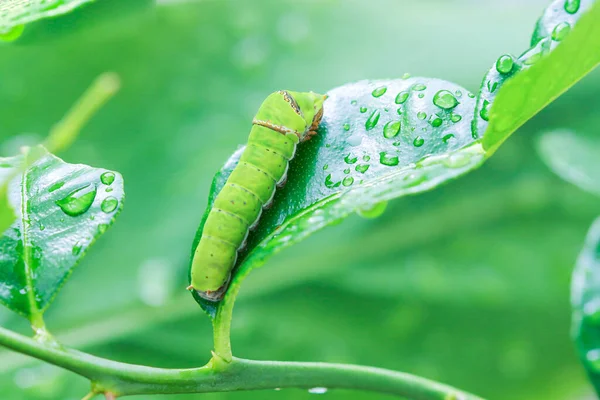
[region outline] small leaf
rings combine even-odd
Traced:
[[[436,79],[413,78],[387,81],[366,81],[346,85],[330,91],[324,106],[324,116],[318,135],[308,142],[299,145],[296,158],[291,161],[287,187],[277,191],[273,206],[264,212],[257,230],[252,233],[246,249],[239,257],[238,268],[226,297],[234,296],[240,282],[251,269],[261,265],[272,255],[325,227],[339,222],[353,213],[362,213],[388,200],[429,190],[450,179],[455,178],[479,166],[484,160],[483,149],[474,140],[470,131],[475,99],[469,92],[460,86]],[[216,176],[211,189],[210,207],[242,154],[240,148]],[[194,297],[212,315],[216,312],[215,304]],[[401,102],[395,101],[401,93],[406,93]]]
[[[116,179],[109,185],[102,183],[101,176],[109,171],[82,165],[68,164],[38,147],[43,154],[19,176],[10,182],[9,199],[17,214],[17,219],[0,237],[0,302],[33,321],[45,311],[60,288],[89,247],[112,223],[116,215],[121,209],[124,196],[121,175],[110,172]],[[2,160],[17,169],[23,161],[22,156]],[[109,212],[103,210],[103,203],[118,201],[118,207],[111,207]]]
[[[490,124],[486,131],[483,144],[486,151],[492,152],[517,129],[595,68],[600,62],[600,54],[597,50],[600,45],[600,3],[596,2],[589,11],[584,12],[584,6],[580,7],[578,13],[581,17],[570,34],[555,47],[553,38],[541,39],[530,52],[526,53],[520,59],[524,64],[537,54],[548,54],[535,61],[535,65],[518,73],[504,84],[493,104],[490,114]],[[565,5],[564,1],[560,0],[552,5]],[[553,18],[550,22],[556,22]],[[540,31],[539,27],[536,32]]]
[[[598,218],[593,225],[588,234],[584,248],[578,259],[573,275],[572,284],[572,296],[573,320],[572,333],[582,362],[599,396],[600,394],[600,218]]]
[[[564,0],[555,0],[545,11],[538,21],[533,35],[530,48],[518,58],[506,53],[499,57],[484,78],[479,92],[473,125],[473,133],[475,137],[482,137],[488,126],[490,118],[490,112],[497,96],[505,83],[519,71],[528,69],[554,50],[567,36],[580,18],[591,6],[595,0],[577,0],[578,7],[572,8],[564,6],[568,3]],[[505,119],[511,119],[510,114]],[[573,12],[566,12],[567,8]]]
[[[9,0],[0,2],[0,31],[5,38],[3,40],[15,40],[19,36],[23,29],[23,25],[34,21],[67,13],[86,3],[94,0]]]
[[[582,136],[567,130],[562,130],[543,134],[538,143],[538,150],[546,164],[558,175],[565,180],[578,186],[584,190],[600,195],[600,139]]]

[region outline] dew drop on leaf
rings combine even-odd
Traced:
[[[569,23],[563,21],[557,25],[555,27],[552,32],[551,36],[554,41],[561,41],[566,38],[566,36],[570,33],[571,29],[571,27]]]
[[[412,89],[416,91],[422,91],[426,89],[427,88],[426,85],[419,83],[418,83],[414,85]]]
[[[342,182],[343,186],[347,187],[351,186],[354,182],[354,178],[352,177],[345,177]]]
[[[371,207],[363,208],[359,208],[356,213],[363,218],[372,219],[380,217],[384,213],[387,208],[388,202],[384,201],[373,205]]]
[[[427,118],[427,114],[425,112],[421,111],[417,113],[417,118],[421,120],[425,120]]]
[[[362,113],[365,113],[367,111],[367,107],[362,106],[359,111]]]
[[[442,138],[442,141],[447,144],[450,140],[454,138],[455,136],[455,135],[451,133],[446,135]]]
[[[56,201],[57,204],[65,214],[75,217],[80,215],[89,210],[95,198],[97,191],[95,185],[91,184],[84,187],[77,189],[70,193],[63,199]]]
[[[505,75],[510,73],[512,70],[514,66],[514,61],[512,57],[513,56],[507,55],[506,54],[499,57],[496,63],[496,70],[500,73]]]
[[[443,109],[448,110],[456,107],[459,103],[455,96],[447,90],[440,90],[434,95],[433,100],[433,104]]]
[[[315,387],[310,389],[307,391],[311,394],[324,394],[326,393],[328,389],[323,387]]]
[[[570,14],[574,14],[579,10],[580,6],[580,0],[565,0],[564,8],[566,12]]]
[[[358,157],[352,157],[351,153],[350,155],[349,153],[344,159],[344,161],[348,164],[353,164],[357,162],[358,161]]]
[[[414,139],[413,144],[416,147],[420,147],[424,144],[425,140],[422,137],[418,136]]]
[[[432,127],[436,127],[434,128],[441,126],[443,122],[441,118],[436,118],[431,121],[431,123]]]
[[[355,170],[360,173],[364,173],[363,174],[369,169],[370,165],[366,164],[360,164],[356,166]]]
[[[450,118],[453,123],[456,123],[462,120],[462,119],[461,115],[457,114],[452,114]]]
[[[488,100],[484,100],[483,106],[480,112],[480,117],[485,121],[489,121],[489,113],[490,103]]]
[[[115,174],[112,172],[106,172],[101,175],[101,182],[106,185],[110,185],[114,182],[115,178]]]
[[[399,163],[399,159],[397,156],[393,156],[389,155],[385,152],[381,152],[380,155],[380,162],[382,165],[391,166],[397,166]]]
[[[387,87],[380,87],[373,90],[372,95],[373,97],[378,98],[382,96],[386,93],[387,89]]]
[[[108,225],[106,224],[100,224],[98,227],[98,233],[100,234],[104,234],[108,228]]]
[[[101,204],[101,208],[103,212],[108,213],[112,212],[117,208],[118,204],[118,200],[114,197],[110,196],[112,197],[106,197]]]
[[[395,99],[395,103],[397,104],[401,104],[405,103],[409,96],[409,93],[405,91],[399,92]]]
[[[399,133],[401,126],[401,125],[400,121],[390,121],[385,125],[383,130],[383,134],[385,138],[392,138],[396,137]]]
[[[53,184],[48,190],[48,192],[53,192],[59,189],[65,185],[65,182],[61,182],[63,181]]]
[[[380,116],[380,112],[378,110],[374,110],[367,120],[365,124],[365,127],[367,131],[372,130],[377,124],[379,120]]]
[[[344,131],[349,131],[350,129],[350,125],[349,123],[345,123],[343,126]]]

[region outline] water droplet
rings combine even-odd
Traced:
[[[462,97],[462,91],[458,90],[455,91],[456,97]]]
[[[107,187],[105,190],[105,192],[109,193],[113,191],[113,188],[111,187]]]
[[[480,112],[480,117],[485,121],[489,121],[489,113],[490,103],[488,100],[484,100],[482,108]]]
[[[427,118],[427,114],[425,112],[421,111],[417,113],[417,118],[421,120],[425,120]]]
[[[373,90],[372,95],[373,97],[378,98],[382,96],[386,93],[387,89],[387,87],[380,87]]]
[[[600,325],[600,298],[596,298],[585,303],[583,307],[583,314],[584,312],[586,322],[587,322],[593,325]]]
[[[342,182],[343,186],[347,187],[351,186],[354,182],[354,178],[352,177],[345,177]]]
[[[345,168],[343,172],[346,174],[350,174],[350,170],[351,171],[348,167],[346,170]]]
[[[359,111],[362,113],[366,113],[367,109],[368,108],[363,106],[361,107],[360,107]]]
[[[387,208],[388,202],[384,201],[385,202],[376,203],[370,207],[360,208],[356,211],[358,215],[364,218],[371,219],[376,218],[380,216],[384,213]]]
[[[351,153],[349,153],[344,159],[344,161],[348,164],[353,164],[357,162],[358,161],[358,157],[352,157]]]
[[[40,231],[46,230],[45,229],[45,225],[44,227],[43,222],[42,224],[40,221],[39,226]]]
[[[108,213],[112,212],[116,209],[118,205],[118,201],[117,198],[110,196],[112,197],[106,197],[101,204],[101,208],[103,212]]]
[[[100,224],[98,227],[98,233],[100,234],[104,234],[108,228],[108,225],[106,224]]]
[[[410,73],[404,73],[402,77],[402,79],[406,80],[407,78],[408,80],[411,76],[411,74]]]
[[[97,192],[95,185],[91,184],[75,190],[62,199],[55,202],[65,214],[75,217],[80,215],[89,210],[95,198]]]
[[[329,168],[328,164],[326,164],[323,166],[323,170],[327,170]]]
[[[431,121],[431,123],[432,127],[436,128],[442,125],[443,121],[441,118],[436,118]]]
[[[440,90],[434,95],[433,100],[433,104],[443,109],[448,110],[456,107],[459,103],[455,96],[447,90]]]
[[[311,394],[324,394],[326,393],[328,389],[323,387],[315,387],[310,389],[307,391]]]
[[[462,120],[462,119],[461,115],[457,114],[452,114],[450,118],[453,123],[457,123]]]
[[[422,91],[426,89],[427,88],[426,85],[420,83],[416,83],[412,88],[415,91]]]
[[[370,165],[366,164],[358,164],[355,169],[357,172],[362,173],[364,174],[370,167]]]
[[[580,0],[565,0],[564,7],[565,11],[570,14],[574,14],[579,10],[580,6]]]
[[[587,360],[595,371],[600,371],[600,349],[592,349],[586,353],[586,358]]]
[[[349,131],[350,129],[350,125],[349,123],[345,123],[343,126],[344,131]]]
[[[414,139],[413,144],[415,147],[419,147],[423,146],[424,142],[425,142],[424,138],[418,136]]]
[[[75,244],[72,249],[72,255],[75,256],[79,255],[81,252],[83,245],[79,242]]]
[[[423,93],[419,93],[418,96],[418,98],[422,99],[423,97],[424,99],[425,94]]]
[[[358,101],[357,103],[357,100],[352,100],[351,103],[351,105],[357,105]]]
[[[562,22],[555,26],[555,27],[552,32],[551,36],[554,41],[561,41],[566,38],[566,36],[570,33],[571,29],[571,27],[569,23],[565,22]]]
[[[474,94],[469,92],[468,95],[469,98],[475,98],[475,95]]]
[[[451,133],[446,135],[442,138],[442,141],[446,144],[452,139],[456,136],[455,135]]]
[[[370,161],[371,157],[369,155],[365,155],[364,157],[363,155],[363,161],[367,162]]]
[[[398,94],[395,99],[395,103],[397,104],[401,104],[405,103],[409,96],[409,92],[403,91],[399,93]]]
[[[498,82],[494,82],[490,80],[488,82],[487,80],[487,85],[486,85],[489,92],[492,93],[496,90],[498,86]]]
[[[342,183],[340,182],[333,182],[331,173],[326,178],[325,182],[325,186],[329,188],[333,188],[337,187]]]
[[[512,70],[514,66],[514,61],[511,55],[506,54],[499,57],[496,63],[496,70],[500,73],[505,75],[510,73]]]
[[[394,137],[398,135],[400,131],[401,126],[401,122],[399,121],[390,121],[384,126],[383,133],[384,137],[389,139]]]
[[[48,189],[49,192],[53,192],[61,188],[65,185],[65,182],[58,182],[54,184]]]
[[[102,174],[100,178],[102,183],[106,185],[110,185],[114,182],[115,178],[115,173],[111,172],[106,172]]]
[[[399,164],[399,160],[398,156],[393,156],[389,155],[385,152],[381,152],[380,155],[380,162],[382,165],[391,166],[396,166]]]
[[[372,130],[377,124],[379,120],[380,116],[380,112],[378,110],[374,110],[368,119],[365,124],[365,127],[367,131]]]

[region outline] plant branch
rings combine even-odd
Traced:
[[[58,345],[50,346],[0,327],[0,345],[64,368],[90,379],[93,383],[93,393],[108,393],[117,397],[138,394],[154,394],[197,393],[284,388],[302,388],[307,389],[315,387],[352,389],[391,394],[417,400],[482,400],[477,397],[438,383],[407,374],[377,368],[337,364],[254,361],[233,358],[226,368],[216,371],[211,360],[205,367],[190,369],[162,369],[121,363],[104,359]]]

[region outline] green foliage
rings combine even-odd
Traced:
[[[598,394],[600,395],[600,303],[598,295],[600,291],[600,218],[591,227],[586,240],[585,246],[580,255],[573,275],[572,286],[573,328],[573,334],[582,361]]]
[[[45,18],[56,16],[67,13],[86,3],[93,1],[91,0],[8,0],[0,4],[0,32],[2,32],[2,39],[8,41],[16,40],[21,34],[23,30],[23,25]]]
[[[1,286],[0,301],[11,309],[25,316],[36,326],[40,323],[41,316],[88,248],[109,226],[120,209],[123,201],[123,185],[121,176],[113,172],[81,165],[68,164],[49,154],[42,148],[32,149],[42,154],[10,183],[8,195],[13,209],[18,210],[18,220],[9,227],[0,238],[0,248],[2,252],[0,267]],[[23,157],[2,159],[2,169],[5,175],[18,170],[25,161]]]
[[[490,124],[485,133],[484,146],[487,151],[492,152],[515,131],[545,107],[595,68],[600,62],[600,53],[593,50],[600,45],[600,26],[597,22],[600,18],[600,3],[595,3],[588,12],[581,12],[586,7],[581,7],[578,11],[582,17],[576,24],[577,28],[570,33],[570,28],[564,28],[564,33],[541,38],[542,33],[556,30],[572,19],[575,15],[565,12],[555,14],[551,11],[558,5],[567,4],[562,0],[557,0],[539,21],[532,41],[537,42],[532,49],[522,57],[524,64],[535,63],[532,67],[518,74],[502,86],[490,112]],[[584,2],[588,5],[594,1]],[[557,42],[562,42],[559,47]],[[561,16],[566,17],[563,21]]]
[[[582,135],[578,135],[571,131],[561,130],[544,134],[540,139],[538,145],[539,152],[543,159],[555,173],[565,180],[576,185],[584,190],[600,195],[600,140],[596,137],[587,137]]]

